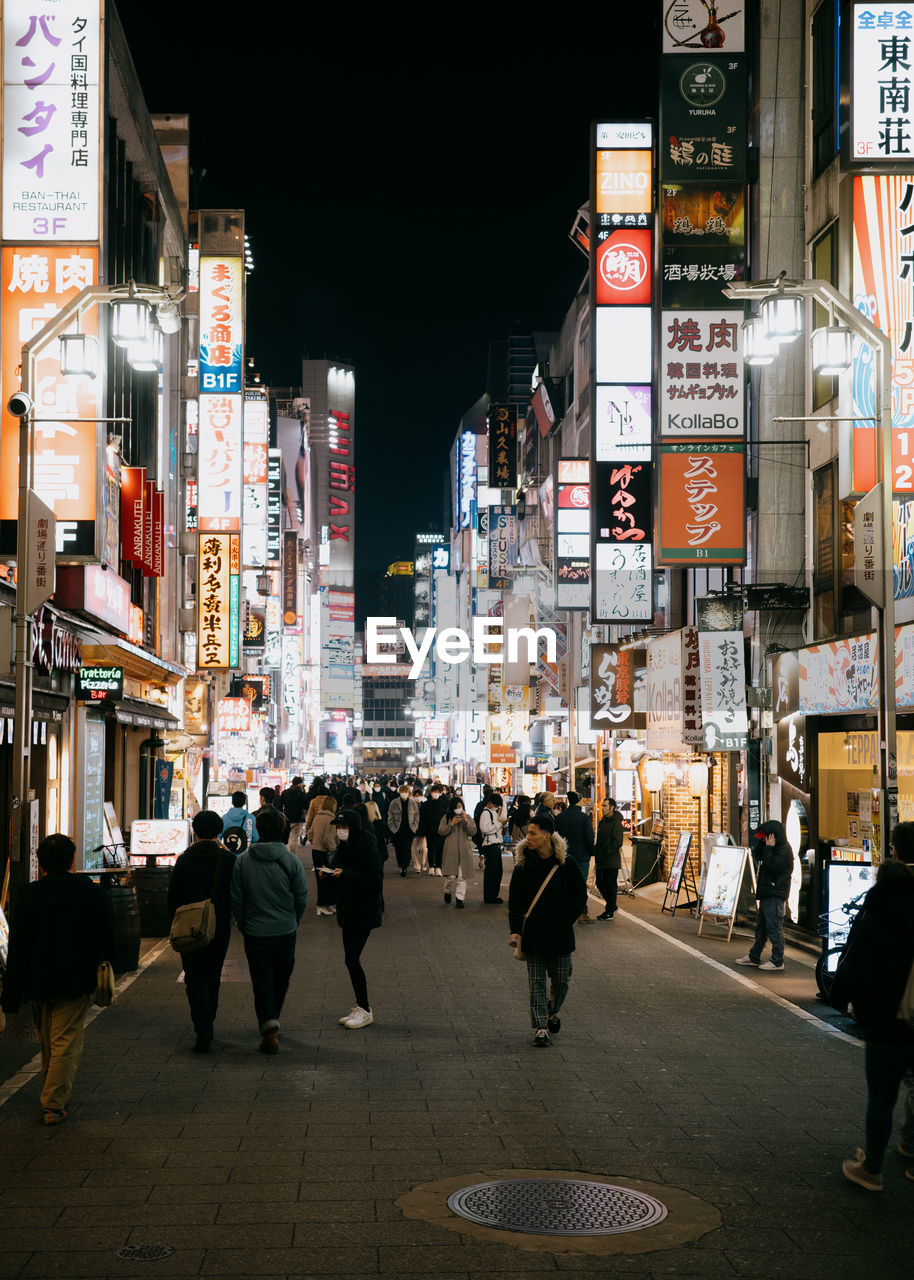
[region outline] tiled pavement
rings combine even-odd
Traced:
[[[664,917],[651,899],[625,900],[615,922],[579,928],[574,977],[561,1033],[547,1052],[533,1049],[527,1024],[524,968],[509,956],[505,908],[481,906],[477,885],[463,913],[442,905],[442,881],[389,873],[385,925],[369,940],[365,960],[377,1023],[354,1033],[336,1023],[352,1002],[335,921],[308,913],[300,931],[296,971],[283,1019],[282,1052],[271,1060],[259,1054],[240,940],[230,950],[214,1054],[194,1056],[178,959],[167,949],[91,1024],[67,1124],[47,1131],[39,1120],[37,1081],[27,1082],[0,1107],[0,1277],[245,1277],[402,1275],[467,1280],[505,1274],[519,1280],[572,1270],[604,1275],[812,1280],[909,1280],[914,1270],[914,1184],[904,1179],[901,1157],[889,1155],[884,1194],[871,1195],[843,1181],[839,1164],[862,1137],[863,1096],[861,1047],[817,1020],[810,958],[792,952],[787,971],[764,982],[780,999],[765,998],[761,975],[731,968],[746,941],[697,940],[689,916]],[[682,1188],[719,1209],[723,1226],[685,1247],[606,1257],[518,1248],[510,1239],[492,1243],[405,1216],[395,1201],[421,1183],[508,1169],[576,1170]],[[23,1016],[0,1041],[0,1084],[34,1054]],[[117,1250],[136,1243],[169,1245],[175,1252],[160,1261],[121,1261]],[[806,1020],[782,1000],[806,1006]]]

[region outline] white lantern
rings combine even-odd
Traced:
[[[708,768],[705,760],[699,760],[690,764],[688,770],[688,784],[690,796],[696,799],[706,795],[708,791]]]
[[[135,371],[157,372],[162,368],[164,353],[164,342],[161,330],[152,326],[143,340],[129,343],[126,348],[128,361]]]
[[[658,793],[662,789],[663,775],[663,764],[661,760],[657,759],[649,759],[645,765],[645,776],[649,792]]]
[[[811,356],[812,366],[815,372],[822,375],[837,375],[851,368],[853,356],[853,333],[848,327],[837,325],[829,325],[815,330],[811,337]]]
[[[762,319],[758,316],[754,316],[746,320],[742,326],[744,359],[746,364],[759,366],[771,364],[778,349],[777,344],[767,337],[764,331]]]
[[[116,345],[124,347],[131,343],[140,342],[146,339],[150,325],[150,310],[146,302],[133,298],[115,300],[111,305],[112,317],[112,338]]]
[[[778,343],[788,343],[796,339],[803,330],[803,300],[800,296],[783,293],[775,293],[764,299],[760,305],[760,311],[764,333],[769,340]]]
[[[84,376],[96,378],[98,370],[98,343],[94,336],[75,333],[77,334],[63,334],[60,339],[60,363],[61,373],[68,376]]]

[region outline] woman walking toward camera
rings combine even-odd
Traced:
[[[572,971],[572,954],[575,949],[574,923],[586,908],[587,898],[586,886],[577,864],[566,856],[565,842],[555,831],[553,820],[544,810],[529,822],[526,839],[517,847],[515,866],[509,888],[509,943],[514,948],[521,947],[527,963],[531,1024],[535,1031],[535,1047],[549,1047],[551,1034],[559,1033],[561,1025],[559,1013],[566,996]],[[547,999],[547,977],[551,988]]]
[[[312,864],[317,878],[317,898],[316,915],[329,916],[335,914],[335,892],[333,879],[319,875],[319,868],[328,866],[336,847],[336,836],[333,821],[337,808],[337,800],[328,795],[315,798],[310,807],[306,824],[306,838],[312,846]]]
[[[449,803],[446,811],[439,824],[437,833],[442,842],[442,870],[446,880],[444,891],[444,903],[450,906],[452,895],[456,894],[455,907],[463,910],[466,896],[467,882],[472,875],[477,854],[472,839],[477,827],[467,812],[461,797],[453,797]]]

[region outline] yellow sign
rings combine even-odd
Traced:
[[[198,670],[226,670],[240,667],[240,534],[207,532],[199,535],[198,578]]]

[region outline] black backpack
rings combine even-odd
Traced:
[[[222,834],[222,842],[225,848],[236,855],[245,851],[248,846],[248,840],[246,832],[243,827],[237,826],[229,829]]]

